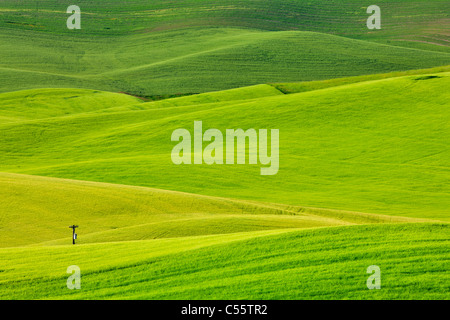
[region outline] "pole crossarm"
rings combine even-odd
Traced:
[[[73,237],[72,235],[73,244],[75,244],[75,229],[79,226],[77,225],[73,225],[68,227],[73,229]]]

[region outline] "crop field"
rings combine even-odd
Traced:
[[[0,263],[2,287],[7,288],[0,293],[1,298],[90,299],[113,299],[118,298],[139,299],[345,299],[445,299],[449,290],[448,259],[448,224],[413,224],[358,226],[318,229],[299,231],[269,231],[172,239],[149,240],[95,244],[91,245],[44,247],[34,248],[0,249],[6,258]],[[385,270],[384,279],[385,290],[370,291],[365,288],[365,270],[374,260]],[[65,268],[76,262],[83,271],[83,289],[78,291],[67,290]],[[13,277],[17,281],[7,281]]]
[[[252,97],[263,96],[246,100],[233,100],[239,91],[191,96],[153,102],[147,102],[124,95],[89,91],[71,90],[61,94],[61,89],[47,90],[42,94],[34,90],[2,94],[0,98],[5,119],[1,125],[0,148],[2,155],[1,171],[160,188],[208,195],[277,203],[365,212],[448,219],[449,191],[448,150],[445,143],[450,139],[448,127],[450,116],[448,105],[450,93],[440,89],[450,85],[450,73],[444,72],[430,76],[418,75],[363,82],[294,94],[283,95],[270,86],[255,86]],[[171,132],[178,128],[193,130],[194,120],[203,120],[204,128],[284,128],[280,135],[280,154],[281,170],[274,176],[262,177],[257,166],[247,164],[238,166],[218,165],[174,165],[170,159],[174,143],[170,141]],[[72,109],[78,102],[86,108],[92,100],[93,111]],[[46,109],[64,111],[64,115],[50,114]],[[99,103],[105,97],[110,103]],[[267,195],[268,184],[271,192]]]
[[[146,299],[157,300],[250,299],[286,300],[319,299],[449,299],[450,281],[450,57],[449,1],[378,1],[382,14],[382,30],[366,29],[368,1],[247,1],[78,1],[82,14],[81,30],[66,29],[67,7],[54,0],[0,2],[0,299]],[[244,163],[239,163],[239,146],[228,149],[227,131],[237,129],[259,133],[258,148],[262,148],[261,131],[279,130],[279,149],[273,134],[266,140],[272,163],[253,162],[252,138],[244,139]],[[192,154],[183,148],[184,164],[174,164],[174,134],[179,129],[190,134]],[[66,269],[74,264],[82,270],[81,290],[68,290]],[[223,141],[214,136],[216,163],[208,164],[206,154],[208,128],[223,133]],[[381,290],[368,290],[366,268],[374,265],[381,267]],[[278,170],[270,176],[261,173],[275,162]],[[78,224],[76,245],[72,245],[72,230],[67,227]],[[202,124],[199,152],[196,125]]]
[[[186,94],[221,90],[272,82],[289,82],[317,80],[433,67],[450,64],[450,52],[443,52],[400,47],[321,33],[302,31],[259,31],[230,28],[208,29],[193,29],[100,38],[76,38],[66,35],[37,34],[30,40],[29,31],[16,30],[0,35],[1,60],[0,71],[0,91],[16,91],[18,87],[23,89],[61,87],[73,87],[132,93],[139,96],[148,96],[178,93]],[[12,54],[17,49],[19,53]]]
[[[175,4],[170,2],[138,0],[123,4],[118,0],[95,2],[82,0],[77,2],[84,12],[82,29],[74,31],[66,28],[66,7],[55,1],[3,1],[0,5],[0,26],[5,32],[0,32],[0,92],[37,88],[84,88],[128,93],[147,97],[163,95],[201,93],[272,82],[292,82],[318,80],[436,67],[450,64],[448,11],[450,7],[447,1],[378,1],[383,8],[383,29],[372,32],[365,27],[367,1],[293,1],[277,0],[268,2],[263,0],[256,1],[232,0],[208,2],[191,0]]]

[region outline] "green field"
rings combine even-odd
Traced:
[[[378,6],[383,7],[383,28],[375,32],[366,28],[368,1],[360,1],[295,1],[275,0],[270,2],[237,0],[215,1],[185,1],[176,4],[160,1],[137,0],[125,5],[118,1],[78,1],[82,15],[82,30],[67,30],[65,6],[53,0],[40,1],[3,1],[0,5],[0,77],[0,92],[37,88],[82,88],[131,93],[136,95],[150,97],[163,95],[199,93],[273,82],[291,82],[317,80],[427,68],[450,64],[450,46],[448,40],[448,1],[377,1]]]
[[[447,220],[449,204],[448,165],[449,153],[446,142],[450,139],[449,91],[441,89],[449,86],[450,76],[447,71],[430,76],[418,75],[363,82],[294,94],[282,95],[273,88],[266,86],[255,86],[252,97],[263,96],[246,100],[235,100],[239,91],[192,96],[155,102],[146,102],[124,95],[110,95],[100,92],[73,90],[45,90],[41,96],[35,91],[22,91],[0,95],[0,105],[6,118],[0,126],[0,151],[2,155],[1,171],[160,188],[216,196],[295,205]],[[194,120],[202,120],[204,128],[217,128],[223,131],[228,128],[280,128],[280,169],[277,175],[268,177],[260,176],[260,165],[174,165],[170,157],[175,143],[170,141],[171,133],[178,128],[186,128],[192,132]],[[84,106],[81,110],[72,110],[77,100]],[[91,112],[87,111],[89,101],[94,101]],[[99,103],[103,97],[108,103]]]
[[[126,92],[142,96],[195,93],[213,91],[271,82],[308,81],[433,67],[450,64],[450,52],[443,52],[400,47],[321,33],[302,31],[265,31],[230,28],[202,29],[188,29],[102,38],[74,38],[68,35],[56,36],[32,31],[14,30],[0,35],[1,62],[0,67],[0,91],[14,91],[18,88],[26,89],[37,88],[65,87],[91,88],[119,92]],[[10,54],[15,50],[19,50],[19,54]],[[30,33],[37,33],[30,40]]]
[[[272,86],[264,85],[147,103],[127,95],[76,89],[29,90],[2,94],[1,141],[3,164],[0,170],[27,174],[2,173],[0,177],[2,280],[7,298],[117,298],[144,299],[188,298],[350,299],[426,299],[445,298],[448,285],[448,211],[448,159],[444,143],[448,138],[448,93],[439,89],[448,85],[449,72],[373,80],[355,78],[351,83],[298,93],[283,94]],[[284,161],[277,175],[265,179],[254,165],[176,166],[170,162],[171,142],[162,138],[178,127],[191,127],[195,119],[201,119],[212,127],[224,129],[228,122],[247,129],[252,124],[263,128],[280,127],[292,136],[282,134],[280,158]],[[364,288],[364,264],[386,264],[389,290],[374,294]],[[79,264],[83,271],[83,291],[75,294],[65,288],[63,265]],[[78,246],[70,247],[70,230],[66,227],[75,222],[80,225]],[[28,174],[78,179],[72,180],[32,176]],[[305,239],[310,242],[306,254],[302,248]],[[279,275],[262,285],[260,280],[271,276]],[[401,95],[383,96],[388,89]],[[28,284],[15,280],[22,273]],[[36,264],[37,257],[49,257]],[[287,282],[289,290],[279,291]],[[25,276],[23,268],[28,268],[30,276]],[[301,246],[292,245],[299,237]]]
[[[82,244],[100,242],[153,239],[241,232],[293,228],[309,228],[374,223],[400,223],[422,221],[417,219],[344,211],[298,207],[206,196],[141,187],[41,177],[2,173],[0,177],[1,207],[8,213],[2,216],[2,237],[0,247],[33,245],[41,243],[47,245],[65,244],[70,241],[70,234],[60,226],[68,224],[76,220],[83,228],[83,236],[77,243]],[[45,211],[45,218],[41,217]]]
[[[449,299],[450,279],[450,183],[450,59],[448,1],[377,1],[383,13],[382,30],[370,31],[365,26],[367,1],[247,1],[241,0],[213,1],[77,1],[82,10],[82,30],[69,30],[65,27],[67,6],[54,1],[4,1],[0,3],[0,299],[435,299]],[[280,129],[279,172],[272,176],[260,175],[261,164],[173,164],[171,132],[182,127],[193,133],[194,121],[201,121],[206,129]],[[82,276],[82,290],[68,290],[66,267],[79,265]],[[366,269],[373,264],[381,268],[382,289],[368,290]],[[71,245],[71,224],[79,224],[77,245]]]
[[[171,239],[132,241],[88,245],[29,248],[0,249],[2,254],[0,279],[3,289],[0,293],[2,299],[32,299],[36,298],[53,299],[148,299],[447,299],[449,287],[448,224],[421,224],[385,225],[328,228],[299,231],[270,231]],[[375,263],[382,268],[382,290],[368,290],[365,285],[367,267]],[[71,291],[66,288],[66,267],[77,264],[82,269],[82,289]]]

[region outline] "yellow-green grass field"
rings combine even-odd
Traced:
[[[449,224],[423,223],[411,224],[363,225],[299,230],[290,229],[188,237],[179,238],[58,246],[1,248],[0,273],[0,298],[5,299],[250,299],[448,299],[449,281]],[[378,265],[382,271],[381,290],[368,290],[366,286],[367,275],[366,270],[371,265]],[[81,269],[81,290],[70,290],[66,288],[67,266],[76,265]]]
[[[381,11],[381,30],[369,30],[366,26],[368,1],[358,0],[287,0],[76,1],[81,10],[81,30],[69,30],[66,26],[68,4],[55,0],[0,1],[0,299],[449,299],[450,279],[450,147],[450,25],[448,0],[378,0]],[[171,160],[173,130],[184,128],[193,133],[194,121],[202,121],[203,129],[280,129],[279,169],[277,175],[261,176],[261,165],[175,164]],[[367,289],[367,267],[374,265],[381,267],[381,290]],[[76,264],[81,270],[81,290],[67,289],[68,267]],[[76,245],[72,245],[72,224],[78,225]]]
[[[284,95],[268,85],[146,103],[131,96],[87,90],[71,89],[63,92],[59,89],[40,91],[22,91],[0,95],[0,107],[3,117],[0,126],[0,171],[83,180],[141,186],[221,197],[277,203],[291,205],[444,220],[448,220],[449,196],[449,125],[448,91],[450,76],[447,71],[366,81],[305,92]],[[280,130],[280,170],[275,176],[260,176],[260,165],[174,165],[171,160],[171,152],[176,143],[169,140],[173,131],[182,127],[192,132],[195,120],[203,120],[203,129],[216,128],[221,130],[259,128]],[[255,90],[250,99],[244,99],[250,90]],[[71,100],[79,101],[80,107],[74,108]]]
[[[0,247],[13,246],[71,244],[71,234],[66,226],[76,223],[81,227],[79,244],[102,242],[167,238],[290,228],[309,228],[374,223],[400,223],[422,221],[416,219],[352,212],[306,208],[206,196],[140,187],[72,180],[2,173],[0,177],[0,201],[2,209]]]
[[[35,89],[0,94],[0,299],[448,299],[450,258],[448,141],[450,137],[448,100],[450,75],[446,67],[414,73],[380,75],[311,83],[267,84],[150,102],[129,95],[86,89]],[[172,131],[178,128],[192,129],[194,120],[202,120],[205,128],[280,128],[280,169],[278,175],[262,177],[258,165],[173,165],[170,156],[174,142],[169,141]],[[369,265],[378,265],[382,271],[382,290],[367,290],[367,271]],[[80,266],[82,276],[82,290],[68,290],[66,268],[71,265]],[[79,224],[77,245],[71,245],[71,224]],[[279,86],[290,89],[283,93]]]

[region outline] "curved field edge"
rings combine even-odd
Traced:
[[[366,1],[349,1],[339,0],[328,3],[318,0],[306,1],[296,0],[287,2],[283,0],[261,1],[225,0],[219,1],[203,1],[191,0],[173,3],[159,0],[152,1],[140,0],[125,3],[115,0],[98,2],[82,1],[83,28],[76,33],[83,38],[95,35],[99,38],[135,34],[151,34],[168,30],[185,29],[198,27],[207,28],[240,28],[266,30],[305,30],[322,32],[386,43],[394,43],[408,46],[423,47],[435,50],[448,48],[447,33],[449,26],[445,4],[443,0],[399,1],[380,0],[376,3],[382,8],[382,29],[374,31],[366,28],[365,23],[368,17],[366,10],[369,5]],[[73,34],[72,30],[65,28],[61,25],[67,18],[64,6],[54,1],[39,3],[38,9],[33,2],[2,1],[0,11],[0,28],[8,32],[23,30],[50,34],[54,36],[64,34]]]
[[[238,299],[448,299],[447,293],[450,287],[449,264],[449,224],[415,223],[411,224],[349,226],[306,230],[253,232],[237,234],[152,240],[117,243],[29,248],[0,248],[0,281],[2,288],[0,295],[2,299]],[[66,288],[66,268],[71,265],[79,265],[82,275],[82,290],[70,290]],[[381,268],[381,290],[368,290],[366,286],[367,268],[375,264]]]
[[[0,93],[0,107],[1,113],[0,124],[7,124],[11,122],[22,122],[54,118],[103,113],[111,113],[175,107],[188,107],[192,106],[197,108],[204,105],[207,109],[223,102],[229,102],[234,104],[255,99],[267,98],[276,96],[314,91],[366,82],[411,76],[416,76],[423,80],[439,78],[440,74],[444,75],[450,73],[450,65],[439,67],[413,70],[324,80],[283,83],[276,83],[260,84],[219,91],[214,91],[186,96],[165,98],[155,101],[148,101],[143,97],[132,96],[123,92],[119,93],[90,89],[64,88],[44,88],[19,90]]]
[[[0,173],[0,247],[35,245],[58,245],[71,243],[69,225],[78,224],[79,244],[193,236],[291,228],[310,228],[357,224],[414,222],[426,220],[363,213],[300,207],[199,195],[142,187],[43,177],[4,173]]]
[[[137,103],[137,109],[113,112],[93,106],[95,112],[50,118],[44,113],[45,119],[22,120],[1,124],[0,145],[2,160],[0,171],[154,187],[193,193],[304,206],[448,220],[448,151],[444,142],[448,140],[449,94],[444,90],[450,82],[449,72],[363,82],[290,95],[278,95],[242,101],[238,100],[174,107],[185,102],[177,100],[172,108],[155,108],[155,103]],[[280,169],[276,176],[261,178],[259,166],[244,165],[240,166],[213,165],[207,166],[174,165],[171,160],[171,152],[175,144],[169,140],[172,132],[179,128],[191,129],[195,120],[202,120],[205,128],[216,128],[224,132],[229,128],[280,128]],[[19,117],[27,111],[18,105],[11,117]],[[221,94],[217,92],[214,99],[220,100]]]
[[[404,71],[357,76],[340,78],[325,80],[309,81],[286,83],[270,83],[268,84],[285,94],[291,94],[304,92],[318,90],[345,85],[369,81],[381,80],[384,79],[401,77],[411,75],[422,75],[427,76],[430,78],[440,73],[449,72],[450,70],[450,65],[439,67]]]
[[[195,28],[184,30],[173,30],[155,33],[147,33],[127,36],[89,39],[64,35],[58,36],[32,31],[14,30],[6,34],[0,32],[3,53],[0,66],[0,93],[21,89],[57,87],[93,88],[110,91],[124,92],[147,97],[176,94],[188,94],[222,90],[270,82],[284,82],[318,80],[449,65],[450,53],[415,49],[315,32],[303,31],[263,31],[229,28],[207,29]],[[47,50],[50,45],[54,51]]]

